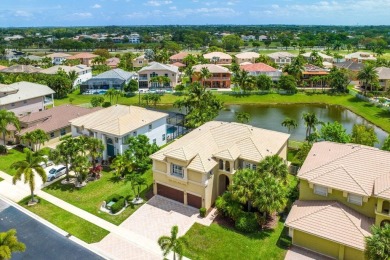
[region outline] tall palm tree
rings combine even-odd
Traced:
[[[185,244],[186,246],[186,241],[183,237],[178,237],[178,226],[173,226],[171,230],[171,236],[162,236],[158,239],[158,243],[163,252],[163,256],[165,257],[171,252],[173,252],[173,259],[176,260],[176,254],[178,255],[178,259],[181,260],[184,249]]]
[[[297,124],[296,120],[286,117],[282,123],[280,124],[283,126],[287,128],[289,133],[290,133],[291,129],[295,129],[298,125],[298,122]]]
[[[29,183],[31,194],[31,202],[35,202],[34,200],[35,178],[36,173],[42,180],[45,184],[47,177],[45,170],[41,167],[40,163],[45,160],[42,155],[37,152],[33,152],[25,147],[24,152],[26,156],[25,160],[15,162],[11,166],[12,169],[16,169],[16,173],[13,177],[13,184],[15,185],[17,181],[21,180],[22,176],[24,177],[24,182]]]
[[[42,144],[43,146],[45,142],[49,140],[48,135],[41,129],[40,129],[33,130],[35,131],[25,133],[21,138],[24,142],[31,143],[31,147],[33,151],[37,151],[40,150]]]
[[[0,112],[0,132],[1,132],[3,136],[3,140],[4,146],[6,143],[6,134],[9,133],[8,127],[10,126],[14,126],[17,130],[20,130],[20,123],[18,118],[13,112],[5,110],[6,109],[1,109]]]
[[[71,80],[72,84],[73,85],[76,80],[77,80],[78,76],[77,72],[74,70],[72,70],[68,72],[68,75],[67,75],[70,80]]]
[[[373,90],[373,86],[378,82],[378,74],[375,69],[374,65],[369,65],[366,65],[358,72],[357,79],[364,82],[365,91],[366,90],[369,85],[371,91]]]
[[[244,70],[242,70],[240,71],[234,75],[233,80],[233,82],[237,85],[245,92],[249,90],[252,90],[255,85],[255,81],[253,77],[248,74],[250,73]]]
[[[372,236],[367,236],[365,239],[366,244],[365,249],[365,254],[368,260],[386,260],[390,259],[390,224],[386,224],[382,227],[379,227],[374,225],[372,228]]]
[[[190,79],[190,83],[192,83],[192,76],[194,73],[194,68],[192,66],[188,66],[185,70],[184,72],[186,76]]]
[[[110,103],[112,103],[112,99],[115,97],[116,93],[116,89],[112,88],[108,89],[106,93],[104,95],[109,97]]]
[[[282,158],[276,154],[271,156],[267,156],[258,164],[257,169],[260,173],[266,172],[270,173],[277,178],[279,178],[285,181],[287,177],[288,173],[288,169]]]
[[[200,71],[199,76],[201,80],[203,86],[205,86],[205,80],[206,80],[212,77],[212,74],[207,67],[202,67]]]
[[[255,198],[257,187],[255,180],[259,178],[258,173],[251,169],[245,168],[247,169],[242,169],[237,171],[233,177],[232,185],[229,186],[229,190],[231,191],[233,198],[239,201],[240,203],[247,204],[247,210],[251,212],[252,205]]]
[[[250,119],[250,114],[245,112],[237,112],[235,113],[236,117],[236,120],[241,123],[248,123]]]
[[[124,178],[126,173],[129,172],[131,172],[133,168],[130,160],[127,160],[126,156],[122,155],[119,155],[115,157],[110,167],[113,171],[113,173],[123,179]]]
[[[102,140],[100,139],[90,137],[86,137],[87,139],[84,147],[88,152],[89,156],[91,157],[93,169],[94,168],[96,167],[96,159],[102,156],[102,154],[104,150],[104,146]]]
[[[10,230],[0,233],[0,258],[1,260],[6,259],[11,259],[13,251],[14,252],[24,252],[26,248],[25,244],[21,242],[19,242],[16,236],[16,232],[17,233],[15,229],[10,229]]]
[[[307,112],[303,114],[302,119],[304,120],[306,127],[306,139],[308,139],[312,132],[312,130],[315,130],[317,125],[321,123],[318,119],[315,113],[313,113]]]

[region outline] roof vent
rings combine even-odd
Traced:
[[[316,156],[316,154],[313,154],[313,156]]]

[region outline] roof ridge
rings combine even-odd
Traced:
[[[262,158],[264,158],[263,154],[262,154],[256,145],[253,139],[253,135],[251,136],[249,136],[249,138],[252,142],[255,147],[256,150],[258,151]]]
[[[381,175],[376,178],[375,177],[374,183],[374,187],[375,185],[375,183],[378,179],[384,177],[382,176],[386,176],[389,175],[390,177],[390,170],[389,172]],[[389,186],[385,188],[380,191],[377,192],[378,195],[388,190],[390,190],[390,184]],[[375,187],[373,188],[375,189]]]
[[[336,203],[342,211],[343,213],[350,221],[356,228],[364,237],[366,236],[361,230],[348,215],[344,207],[344,205],[342,205],[337,202]]]
[[[355,178],[344,168],[343,164],[340,165],[340,166],[353,180],[367,195],[368,196],[370,196],[370,194],[367,194],[367,193],[359,183],[360,182],[357,182]]]
[[[328,201],[331,202],[329,205],[326,205],[312,212],[308,212],[308,213],[291,221],[290,223],[295,222],[302,219],[314,214],[315,214],[328,208],[332,206],[338,202],[336,201]],[[320,201],[323,202],[327,202],[325,201]]]

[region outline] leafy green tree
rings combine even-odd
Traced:
[[[136,199],[139,200],[142,187],[147,187],[147,183],[146,179],[142,176],[138,174],[134,173],[133,173],[129,175],[130,183],[133,190],[133,192],[136,196]]]
[[[317,51],[312,51],[312,53],[310,55],[310,59],[309,59],[311,64],[312,64],[319,67],[323,67],[323,59],[319,54]]]
[[[386,260],[390,259],[390,224],[386,224],[382,227],[380,227],[373,225],[371,231],[372,229],[372,236],[367,236],[365,239],[365,254],[368,260]]]
[[[178,237],[178,226],[173,226],[171,230],[171,236],[162,236],[158,239],[158,243],[163,252],[163,256],[165,257],[171,252],[173,252],[173,259],[176,260],[176,256],[177,254],[179,260],[181,260],[184,252],[184,249],[187,243],[185,239],[182,237]]]
[[[25,244],[19,241],[18,240],[16,235],[17,233],[15,229],[11,229],[3,233],[2,231],[0,234],[0,260],[11,259],[13,251],[14,252],[24,252],[26,248]]]
[[[382,145],[382,150],[389,151],[390,151],[390,134],[385,140],[383,146]]]
[[[158,146],[155,144],[150,144],[149,138],[144,135],[139,135],[135,137],[131,136],[126,142],[127,146],[128,144],[128,148],[125,152],[126,159],[130,161],[136,171],[143,172],[148,169],[151,163],[149,156],[158,150]]]
[[[72,84],[72,87],[75,81],[76,81],[78,77],[78,73],[74,70],[70,70],[72,71],[69,71],[67,75]]]
[[[297,89],[297,84],[296,80],[293,76],[289,75],[283,75],[280,77],[279,84],[280,88],[287,91],[289,93],[296,93]]]
[[[101,139],[94,138],[92,137],[82,136],[79,138],[83,140],[79,140],[85,145],[81,148],[84,150],[88,152],[88,154],[91,158],[91,160],[93,168],[97,167],[96,166],[96,159],[102,156],[103,152],[105,148]]]
[[[255,78],[255,82],[257,89],[262,90],[270,90],[273,86],[274,85],[272,80],[270,76],[264,74],[260,74]]]
[[[334,67],[330,72],[329,77],[328,75],[329,80],[329,84],[332,89],[336,92],[340,92],[345,93],[347,89],[347,87],[350,81],[348,76],[345,70]]]
[[[273,175],[274,177],[279,179],[283,181],[286,181],[288,173],[288,169],[286,164],[281,157],[276,154],[271,156],[267,156],[262,160],[260,161],[257,167],[257,172],[262,173],[267,172]]]
[[[150,101],[154,104],[152,105],[156,108],[158,103],[161,101],[161,95],[157,93],[151,93],[150,96]]]
[[[336,121],[333,123],[329,123],[329,122],[322,125],[320,132],[320,138],[325,140],[328,141],[340,143],[346,143],[350,142],[350,136],[346,133],[346,129],[343,127],[344,126]]]
[[[366,91],[369,86],[370,90],[371,91],[372,91],[374,86],[378,83],[378,74],[376,71],[374,66],[370,64],[366,65],[358,72],[357,79],[363,82],[363,85]]]
[[[45,142],[49,140],[48,135],[41,129],[36,129],[36,130],[24,134],[21,138],[23,141],[27,142],[31,142],[31,146],[34,152],[40,150],[42,144],[43,146]]]
[[[351,135],[351,142],[356,144],[360,144],[368,146],[374,146],[375,143],[379,142],[377,136],[373,127],[368,125],[360,124],[354,124],[353,127]]]
[[[92,97],[90,102],[92,107],[97,107],[101,106],[104,102],[104,98],[101,96],[95,96],[93,97]]]
[[[128,84],[124,87],[124,91],[129,92],[134,92],[138,91],[138,84],[137,80],[133,79],[131,79]]]
[[[22,176],[24,177],[24,182],[29,184],[30,189],[31,193],[31,202],[35,202],[34,197],[35,181],[35,177],[36,173],[42,180],[44,184],[47,179],[46,171],[41,167],[40,163],[45,160],[41,154],[37,152],[33,152],[26,147],[23,151],[26,155],[25,159],[20,161],[14,162],[11,166],[11,168],[17,170],[12,180],[15,186],[16,182],[21,180]]]
[[[127,173],[131,172],[133,168],[131,162],[124,156],[126,155],[117,155],[114,159],[110,167],[113,171],[116,176],[118,176],[123,179]]]
[[[252,207],[253,202],[257,194],[258,194],[257,189],[257,181],[255,181],[259,179],[259,174],[255,171],[251,169],[248,168],[239,170],[234,174],[232,183],[229,187],[229,191],[232,193],[232,197],[241,203],[247,205],[247,211],[250,212]]]
[[[83,186],[83,183],[86,179],[88,175],[91,164],[87,157],[80,154],[76,154],[78,155],[75,155],[72,161],[70,168],[75,174],[77,182],[76,187],[80,187]]]
[[[307,141],[309,137],[312,133],[312,130],[316,131],[316,126],[321,123],[315,114],[316,113],[314,113],[307,112],[302,115],[302,119],[304,120],[306,127],[306,137]]]
[[[116,95],[116,89],[112,88],[108,89],[106,93],[103,95],[109,97],[110,102],[112,105],[112,100]]]
[[[199,78],[201,81],[203,86],[205,86],[205,81],[213,76],[212,75],[212,74],[207,67],[202,67],[199,74]]]
[[[1,109],[0,112],[0,131],[2,134],[4,146],[6,143],[6,134],[9,133],[8,127],[10,126],[10,125],[15,127],[18,130],[20,130],[20,123],[18,118],[12,111],[8,111],[4,109]]]
[[[310,143],[304,143],[300,148],[296,155],[295,154],[294,161],[296,162],[301,166],[305,160],[312,147],[312,144]]]
[[[249,91],[253,90],[255,84],[254,83],[254,78],[248,74],[250,73],[244,70],[241,70],[235,74],[232,80],[235,84],[235,86],[240,87],[244,92],[245,94],[248,90]]]
[[[240,46],[243,45],[243,42],[239,36],[235,35],[231,34],[233,35],[228,35],[223,37],[222,40],[222,45],[225,50],[229,52],[235,52],[240,51]]]
[[[235,115],[236,116],[236,120],[240,123],[248,123],[251,117],[249,113],[245,112],[236,112]]]
[[[297,121],[288,117],[287,116],[281,124],[283,126],[287,128],[289,133],[290,133],[291,129],[295,129],[298,125],[298,123],[296,122]]]

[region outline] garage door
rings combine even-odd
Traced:
[[[164,185],[160,184],[157,183],[157,194],[165,197],[179,202],[184,203],[184,192]]]
[[[187,193],[187,201],[188,205],[199,209],[200,208],[202,207],[202,198],[198,196],[197,196]]]

